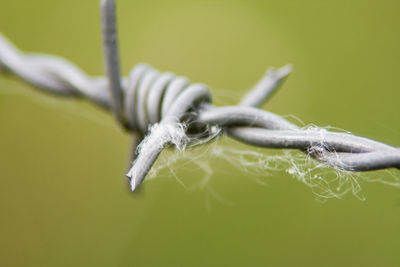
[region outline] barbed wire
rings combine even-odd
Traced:
[[[166,146],[173,145],[180,150],[201,140],[208,142],[216,136],[224,133],[244,143],[261,147],[289,149],[298,149],[326,165],[337,169],[349,171],[367,171],[390,168],[400,168],[400,149],[380,142],[346,133],[303,129],[275,114],[257,108],[265,103],[282,83],[291,71],[290,64],[277,70],[270,68],[265,75],[237,106],[216,107],[211,104],[211,93],[205,84],[191,84],[188,79],[169,72],[162,73],[145,64],[140,64],[133,68],[128,77],[121,79],[120,74],[115,13],[115,0],[101,0],[104,55],[107,77],[90,77],[71,62],[56,56],[42,54],[22,53],[10,41],[0,34],[0,71],[8,71],[36,87],[48,92],[70,97],[80,97],[88,99],[103,108],[114,113],[117,120],[126,130],[137,132],[142,138],[140,145],[132,149],[138,153],[127,175],[133,191],[141,184],[161,152]]]

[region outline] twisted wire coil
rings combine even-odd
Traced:
[[[400,149],[366,138],[345,133],[305,130],[273,113],[258,109],[275,91],[291,71],[291,66],[286,66],[278,70],[270,69],[249,94],[244,97],[238,106],[216,107],[211,104],[211,96],[209,88],[203,84],[191,84],[187,78],[178,76],[170,72],[162,73],[145,64],[140,64],[134,67],[127,78],[122,78],[120,82],[122,105],[118,121],[128,130],[136,132],[142,136],[147,135],[140,146],[139,152],[132,168],[127,175],[131,180],[131,187],[134,191],[145,177],[164,147],[171,144],[184,146],[194,141],[189,132],[198,138],[207,138],[204,134],[204,129],[211,129],[213,125],[223,130],[219,133],[224,133],[242,142],[261,147],[293,149],[299,149],[329,166],[346,171],[367,171],[388,168],[400,168]],[[13,44],[0,34],[0,71],[8,71],[36,87],[49,92],[65,96],[86,98],[103,108],[112,111],[114,103],[113,96],[109,90],[109,80],[104,77],[90,77],[72,63],[59,57],[40,54],[26,54],[19,51]]]

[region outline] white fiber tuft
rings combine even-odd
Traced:
[[[158,173],[166,167],[175,180],[185,188],[191,191],[197,189],[204,189],[213,174],[213,165],[222,160],[234,167],[240,169],[243,177],[246,177],[262,185],[266,184],[267,180],[281,172],[285,172],[296,180],[309,187],[319,200],[333,198],[341,198],[348,193],[352,194],[361,200],[365,199],[362,192],[361,182],[378,182],[393,186],[400,187],[400,178],[397,172],[388,170],[370,173],[364,173],[344,171],[329,167],[300,151],[290,150],[279,151],[275,150],[249,148],[245,145],[235,144],[225,139],[221,145],[218,138],[207,146],[197,149],[193,149],[194,144],[203,143],[201,138],[197,139],[192,136],[189,141],[185,133],[186,126],[178,124],[163,126],[166,133],[152,138],[159,141],[154,141],[153,145],[162,144],[163,140],[167,139],[176,146],[181,153],[168,152],[162,156],[160,161],[153,167],[149,174],[150,179],[163,176]],[[326,152],[334,153],[324,141],[324,135],[330,127],[322,128],[311,125],[303,127],[303,130],[321,133],[321,141],[309,148],[308,153],[317,153],[323,156]],[[178,177],[177,171],[181,168],[187,168],[189,164],[196,172],[203,171],[204,175],[192,177]],[[212,138],[219,135],[221,129],[209,129]],[[145,140],[140,148],[142,152],[149,140]],[[152,127],[161,127],[157,125]]]
[[[184,123],[172,122],[162,122],[154,124],[150,128],[149,133],[139,145],[137,149],[136,153],[140,153],[146,155],[150,151],[156,149],[161,151],[165,145],[170,144],[174,145],[177,150],[182,151],[184,150],[189,142],[189,139],[186,134],[186,126]]]

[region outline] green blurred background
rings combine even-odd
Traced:
[[[284,172],[273,172],[262,178],[268,186],[258,184],[245,172],[222,160],[210,161],[204,151],[194,152],[200,162],[208,162],[213,172],[206,188],[192,191],[186,189],[172,177],[168,168],[162,170],[154,180],[146,182],[140,195],[130,193],[124,176],[131,147],[131,137],[120,129],[110,115],[83,101],[56,98],[42,93],[10,76],[0,74],[0,266],[400,266],[400,189],[378,183],[363,183],[363,194],[368,200],[361,201],[350,194],[340,200],[334,199],[321,203],[308,188]],[[325,126],[330,125],[399,146],[400,84],[400,1],[293,1],[245,1],[225,0],[203,1],[156,0],[140,1],[118,0],[118,17],[123,74],[138,62],[148,62],[158,69],[171,71],[210,85],[218,103],[233,104],[261,77],[267,67],[294,63],[295,70],[285,85],[267,106],[268,110],[284,115],[293,114],[305,122]],[[93,76],[103,74],[102,50],[100,38],[98,1],[61,0],[57,1],[0,0],[0,31],[23,50],[55,54],[71,60]],[[170,166],[181,180],[201,179],[204,173],[193,164],[177,164]],[[238,146],[235,141],[224,140],[222,146]],[[382,171],[378,175],[385,179],[388,174]]]

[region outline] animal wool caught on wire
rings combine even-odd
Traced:
[[[101,5],[103,40],[106,77],[90,77],[72,63],[59,57],[42,54],[31,54],[21,52],[5,37],[0,34],[0,71],[10,72],[36,87],[46,91],[64,96],[86,98],[101,107],[114,113],[116,120],[127,130],[135,132],[143,138],[138,147],[132,149],[138,153],[132,167],[127,174],[133,191],[140,185],[164,148],[171,145],[181,150],[201,140],[208,142],[218,135],[225,134],[247,144],[260,147],[290,149],[298,149],[327,166],[346,171],[357,172],[391,168],[400,168],[400,149],[380,142],[346,133],[303,129],[275,114],[256,108],[265,103],[291,72],[291,66],[287,65],[277,70],[269,69],[265,75],[237,106],[216,107],[212,105],[210,89],[205,84],[191,84],[188,79],[169,72],[162,73],[145,64],[140,64],[133,68],[128,77],[121,79],[119,62],[115,12],[115,0],[102,0]]]

